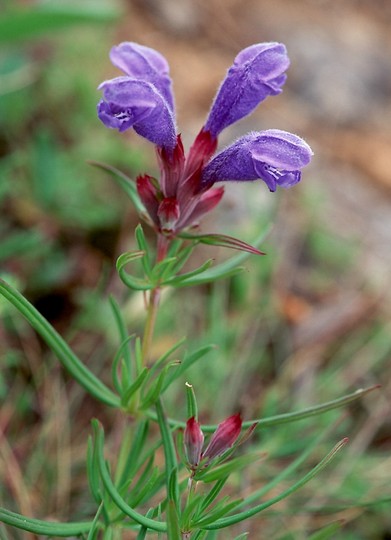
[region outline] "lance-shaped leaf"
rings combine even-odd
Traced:
[[[258,505],[252,508],[225,518],[219,519],[210,525],[203,525],[208,529],[220,529],[232,525],[249,518],[258,513],[284,499],[299,489],[320,473],[335,457],[338,452],[347,444],[348,440],[346,437],[336,444],[334,448],[313,469],[289,488],[285,490],[281,493],[265,502]]]
[[[118,257],[116,264],[117,271],[123,283],[128,287],[135,290],[149,290],[154,287],[154,284],[146,280],[139,278],[128,273],[125,268],[128,264],[145,257],[145,251],[133,251],[124,253]]]
[[[212,245],[234,249],[241,251],[245,251],[251,254],[264,255],[266,254],[255,247],[241,240],[227,235],[214,233],[208,234],[198,235],[194,235],[187,233],[182,233],[179,235],[183,238],[191,240],[202,243],[208,245]]]
[[[0,279],[0,293],[12,303],[24,317],[28,320],[31,325],[40,335],[60,361],[62,365],[66,368],[75,380],[93,396],[97,399],[108,405],[115,407],[119,407],[120,403],[120,399],[85,366],[73,352],[64,340],[50,324],[26,298],[4,281]]]
[[[109,173],[116,180],[119,185],[130,199],[137,210],[142,216],[146,215],[146,210],[140,199],[135,182],[129,177],[124,173],[116,168],[110,165],[95,161],[88,161],[88,163]]]
[[[94,441],[97,446],[98,463],[102,481],[109,495],[114,503],[121,511],[135,522],[152,530],[160,532],[167,532],[167,524],[164,522],[158,522],[141,514],[128,505],[121,496],[112,482],[103,454],[104,436],[104,432],[102,427],[95,419],[93,422],[94,437]]]

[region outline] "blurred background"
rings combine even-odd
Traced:
[[[94,159],[117,167],[133,177],[142,172],[156,173],[154,149],[132,133],[119,134],[105,129],[95,116],[99,82],[120,74],[108,61],[110,47],[123,41],[134,41],[158,49],[169,61],[174,82],[178,126],[187,148],[202,125],[217,88],[238,51],[255,42],[280,41],[286,44],[292,62],[283,94],[267,100],[250,116],[222,133],[221,146],[250,130],[277,128],[296,133],[307,140],[316,153],[311,165],[304,170],[302,183],[291,190],[270,194],[262,183],[227,185],[223,202],[202,225],[202,231],[232,234],[250,243],[269,222],[274,226],[262,247],[268,256],[248,261],[246,273],[214,286],[167,294],[163,300],[155,346],[156,356],[185,334],[193,344],[214,342],[218,346],[190,375],[198,396],[202,422],[214,422],[239,409],[246,419],[279,414],[336,398],[380,382],[383,387],[345,411],[263,431],[259,436],[262,449],[270,454],[268,460],[242,477],[235,489],[245,493],[272,478],[322,431],[326,433],[303,472],[318,460],[344,435],[351,441],[327,472],[286,501],[235,531],[250,530],[250,538],[303,539],[328,524],[337,523],[332,539],[391,539],[390,302],[391,252],[391,3],[386,0],[212,0],[0,1],[0,273],[34,303],[96,374],[108,382],[118,339],[107,300],[109,292],[123,303],[130,331],[142,329],[143,303],[139,295],[127,295],[112,268],[117,256],[133,246],[133,231],[139,217],[111,178],[86,162]],[[93,402],[66,374],[42,341],[14,309],[1,299],[0,353],[0,505],[33,517],[63,520],[87,519],[96,510],[86,487],[85,468],[86,441],[92,416],[100,418],[110,433],[113,453],[125,419]],[[169,414],[185,419],[184,390],[178,383],[177,393],[166,397]],[[231,255],[222,249],[201,248],[197,253],[200,262],[212,256],[219,260]],[[37,538],[2,527],[0,538]]]

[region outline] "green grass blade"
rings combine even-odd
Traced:
[[[85,366],[73,352],[68,345],[52,326],[24,296],[0,278],[0,293],[12,303],[16,308],[29,322],[33,328],[37,331],[57,357],[61,363],[78,383],[93,396],[100,401],[112,407],[120,407],[120,399]]]

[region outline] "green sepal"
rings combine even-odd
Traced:
[[[116,168],[110,165],[95,161],[87,161],[92,165],[105,171],[111,174],[112,176],[130,199],[138,212],[143,216],[147,214],[146,210],[139,197],[136,185],[136,183],[124,173]]]
[[[107,465],[104,459],[103,451],[104,441],[104,434],[103,427],[99,424],[97,420],[93,420],[92,423],[94,434],[94,443],[96,444],[99,469],[102,481],[106,489],[108,494],[115,505],[126,515],[139,524],[144,526],[152,530],[160,532],[167,532],[167,524],[164,522],[158,522],[141,514],[128,505],[119,493],[113,483],[110,476]]]
[[[153,288],[154,284],[141,278],[136,277],[128,273],[125,268],[128,264],[137,260],[144,258],[146,255],[144,251],[134,251],[121,254],[118,258],[116,262],[116,267],[120,278],[123,283],[129,288],[136,290],[149,290]]]
[[[198,408],[195,395],[194,389],[192,385],[186,381],[185,385],[186,391],[187,413],[187,417],[188,419],[194,417],[197,422],[198,420]]]
[[[0,278],[0,293],[11,302],[39,334],[59,360],[72,376],[87,392],[100,401],[112,407],[120,407],[120,398],[113,392],[85,366],[73,352],[68,345],[51,325],[25,297]]]
[[[200,480],[207,483],[219,480],[234,472],[241,470],[249,464],[265,458],[266,454],[259,455],[261,454],[258,452],[251,452],[233,459],[221,465],[215,467],[211,466],[201,470],[195,474],[194,479],[198,481]],[[226,459],[224,455],[224,459]]]
[[[26,531],[47,536],[60,537],[70,537],[88,533],[91,528],[93,521],[85,522],[64,523],[54,522],[48,522],[41,520],[27,517],[0,507],[0,522],[17,528]]]
[[[124,409],[128,409],[130,407],[132,398],[139,388],[141,387],[148,377],[150,371],[146,366],[135,380],[126,390],[121,397],[121,404]]]

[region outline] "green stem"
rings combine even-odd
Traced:
[[[148,302],[147,315],[142,344],[142,357],[144,367],[149,362],[150,358],[153,336],[160,300],[161,294],[161,287],[157,286],[151,291]],[[168,238],[162,235],[158,235],[157,242],[157,250],[156,263],[161,262],[165,258],[169,246],[169,242]]]

